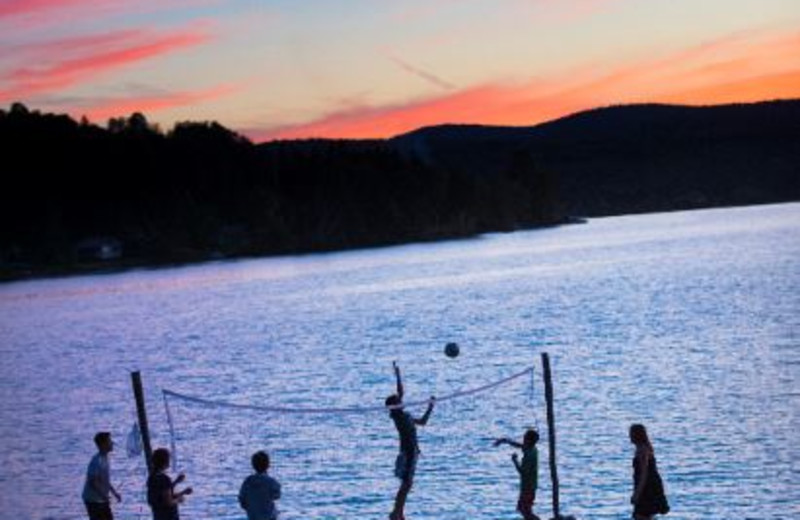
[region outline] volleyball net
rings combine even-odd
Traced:
[[[195,492],[181,508],[187,518],[239,519],[243,516],[236,499],[242,480],[251,473],[250,456],[257,450],[266,450],[272,459],[269,473],[283,485],[283,495],[278,504],[282,520],[302,519],[387,518],[398,484],[392,473],[399,443],[397,433],[384,405],[356,407],[318,406],[313,407],[248,404],[205,398],[163,388],[163,399],[169,426],[174,472],[185,472]],[[511,436],[520,440],[527,427],[537,427],[533,366],[503,378],[436,397],[436,406],[427,426],[418,428],[421,453],[413,494],[406,509],[408,516],[415,516],[415,508],[424,509],[424,517],[445,519],[469,515],[485,517],[488,508],[506,512],[516,490],[517,480],[508,460],[508,451],[491,447],[494,438]],[[407,392],[403,407],[415,417],[423,415],[429,399],[411,400]]]

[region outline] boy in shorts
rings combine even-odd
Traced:
[[[522,462],[520,463],[517,452],[512,454],[512,460],[516,469],[520,476],[520,486],[517,510],[522,516],[524,520],[539,520],[538,516],[533,513],[533,506],[538,485],[538,450],[536,445],[539,439],[539,433],[534,429],[527,429],[521,444],[508,438],[499,438],[494,441],[494,446],[506,444],[522,450],[523,454]]]
[[[432,412],[436,397],[431,397],[426,411],[421,418],[415,418],[403,409],[403,389],[399,367],[394,361],[393,366],[395,372],[397,392],[386,399],[385,403],[399,435],[400,445],[400,450],[395,463],[395,476],[402,481],[396,495],[393,509],[389,516],[389,520],[404,520],[404,508],[407,497],[411,489],[418,459],[420,452],[417,437],[417,426],[425,426]]]

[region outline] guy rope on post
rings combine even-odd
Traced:
[[[132,383],[136,404],[139,427],[141,434],[144,454],[148,471],[148,473],[152,473],[152,449],[150,439],[143,389],[140,372],[135,371],[131,373]]]

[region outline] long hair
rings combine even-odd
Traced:
[[[652,453],[653,448],[646,430],[645,426],[641,424],[635,423],[630,426],[629,434],[631,442],[638,447],[643,447],[649,449]]]

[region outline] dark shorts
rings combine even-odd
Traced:
[[[525,491],[520,494],[518,501],[517,507],[517,511],[524,515],[530,513],[532,509],[535,499],[535,491]]]
[[[88,515],[89,520],[113,520],[113,515],[109,503],[89,503],[85,503],[85,504]]]
[[[395,476],[403,481],[409,481],[413,480],[415,474],[418,456],[419,455],[408,455],[402,452],[397,457],[395,463]]]

